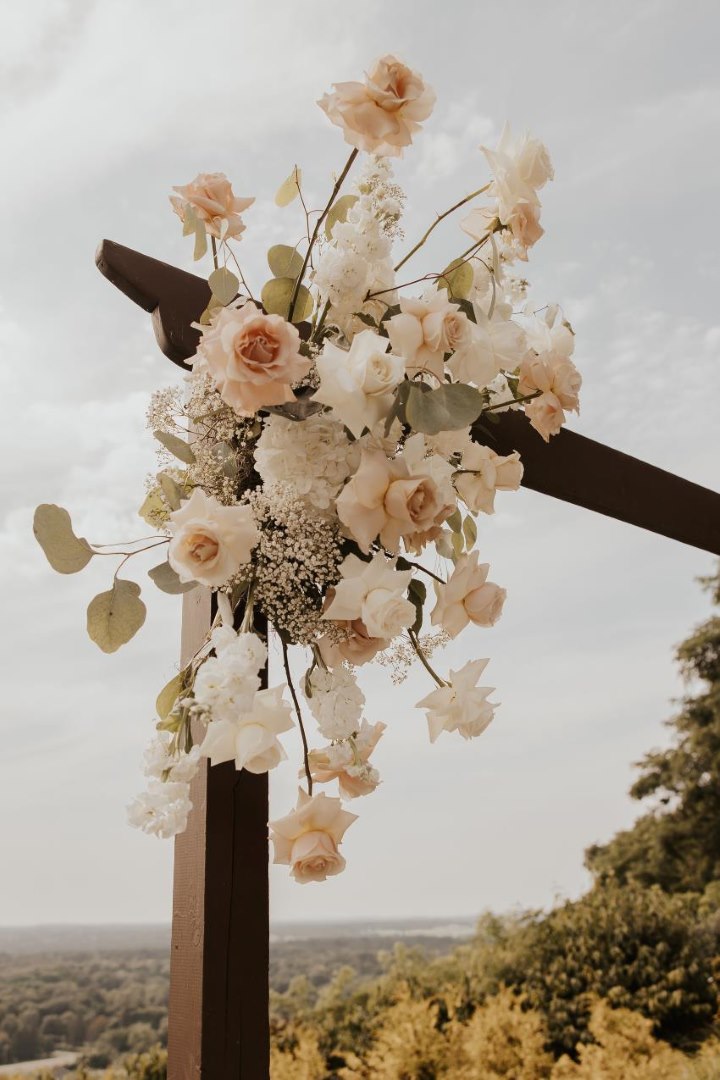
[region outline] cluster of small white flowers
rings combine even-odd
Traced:
[[[176,433],[177,429],[176,417],[183,413],[182,394],[181,388],[177,386],[163,388],[155,391],[151,395],[150,403],[146,412],[146,418],[147,428],[151,431],[162,431]]]
[[[145,750],[145,775],[150,778],[147,789],[136,797],[127,808],[128,821],[133,826],[147,833],[166,839],[184,831],[192,804],[189,794],[189,785],[198,770],[200,757],[199,747],[195,746],[186,754],[175,750],[173,736],[168,732],[161,732],[151,742]]]
[[[393,642],[392,646],[378,654],[375,659],[377,663],[389,670],[391,680],[394,685],[400,685],[406,680],[414,663],[417,659],[417,655],[411,644],[400,638]],[[430,659],[435,651],[444,647],[451,641],[449,636],[443,629],[420,636],[418,642],[426,658]]]
[[[267,492],[279,486],[288,488],[318,509],[325,510],[329,508],[352,470],[349,459],[351,444],[341,423],[321,414],[298,423],[273,414],[266,420],[255,448],[255,466]]]
[[[323,597],[328,588],[336,584],[342,557],[338,519],[309,512],[308,506],[294,491],[278,486],[269,493],[262,489],[248,493],[244,498],[252,508],[255,521],[260,531],[260,538],[253,553],[255,569],[254,594],[256,601],[271,622],[279,629],[284,630],[295,643],[306,644],[323,635],[328,625],[321,620]]]
[[[385,160],[370,158],[356,185],[357,199],[348,212],[345,220],[334,225],[332,231],[332,243],[326,247],[315,270],[314,281],[324,299],[330,302],[332,318],[341,320],[362,310],[367,293],[380,281],[384,284],[392,284],[392,269],[390,258],[393,237],[398,235],[404,197],[399,187],[392,183],[392,166]]]
[[[259,637],[252,633],[236,633],[232,627],[224,625],[213,630],[210,640],[211,645],[215,650],[215,656],[209,656],[198,670],[194,684],[194,703],[209,718],[231,720],[239,714],[251,711],[255,695],[260,687],[259,671],[267,659],[267,648]]]
[[[359,729],[365,698],[351,669],[344,664],[331,670],[315,668],[305,681],[303,689],[312,713],[324,738],[333,741],[348,739]]]

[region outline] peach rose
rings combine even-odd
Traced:
[[[542,394],[525,405],[525,412],[533,428],[540,434],[544,441],[548,442],[551,436],[558,434],[566,419],[561,403],[554,393],[548,392]]]
[[[204,330],[194,362],[206,365],[223,400],[243,416],[253,416],[262,406],[277,405],[296,400],[291,387],[308,373],[311,363],[300,355],[300,337],[297,328],[278,315],[266,315],[251,301],[241,305],[220,308],[208,328]]]
[[[494,513],[494,499],[496,490],[518,490],[523,474],[523,466],[517,451],[505,457],[496,454],[490,447],[474,443],[463,451],[461,470],[455,473],[455,485],[458,493],[472,513]]]
[[[204,222],[207,233],[217,238],[238,238],[245,229],[240,214],[255,202],[254,198],[243,198],[234,196],[230,183],[224,173],[201,173],[188,185],[172,187],[179,195],[169,197],[175,213],[184,221],[187,207],[192,207],[198,218]],[[228,223],[223,233],[223,222]]]
[[[327,783],[337,779],[341,795],[347,798],[356,798],[370,793],[377,788],[380,778],[376,770],[368,765],[370,756],[386,728],[385,724],[379,722],[371,726],[364,719],[360,729],[354,739],[342,743],[331,745],[321,750],[312,750],[309,755],[310,770],[314,782]]]
[[[506,591],[493,583],[487,582],[489,564],[478,564],[478,551],[473,551],[458,558],[453,573],[446,584],[435,583],[436,604],[431,617],[433,625],[440,625],[454,639],[471,621],[477,625],[488,627],[494,625],[500,617],[506,596]]]
[[[224,584],[236,573],[240,565],[247,564],[259,535],[250,507],[246,505],[225,506],[199,488],[195,488],[190,498],[184,501],[179,509],[169,515],[168,524],[173,533],[168,552],[168,561],[183,582],[196,581],[209,586]]]
[[[534,245],[544,234],[544,230],[540,224],[540,208],[532,203],[524,202],[519,202],[514,207],[505,223],[509,228],[519,247],[518,253],[520,258],[527,262],[527,249]]]
[[[440,380],[444,376],[444,356],[470,345],[473,325],[457,304],[449,302],[445,290],[437,290],[421,299],[400,298],[401,311],[387,322],[387,332],[394,351],[404,357],[408,376],[428,370]]]
[[[398,550],[401,538],[408,550],[419,551],[425,543],[439,535],[443,521],[452,513],[453,506],[434,478],[428,474],[412,474],[402,455],[390,460],[380,450],[362,450],[360,467],[338,497],[336,505],[339,518],[357,541],[362,550],[368,552],[373,541],[378,537],[386,550],[393,552]]]
[[[334,620],[336,626],[345,636],[339,640],[327,635],[318,640],[317,644],[324,662],[330,668],[338,666],[345,661],[357,667],[373,659],[379,651],[386,649],[391,642],[387,639],[371,637],[362,618],[358,617],[353,619]],[[323,606],[323,613],[327,610],[335,596],[335,589],[331,587],[327,591]]]
[[[411,144],[413,135],[420,130],[420,122],[428,118],[435,103],[435,92],[425,84],[422,77],[391,55],[386,55],[377,61],[366,77],[365,82],[333,83],[334,93],[324,95],[318,103],[332,123],[342,128],[347,143],[361,150],[383,156],[401,156],[405,147]]]
[[[345,832],[358,816],[342,810],[340,799],[328,797],[324,793],[310,797],[300,788],[296,810],[282,818],[269,823],[274,847],[274,863],[291,865],[293,877],[299,882],[321,881],[342,871],[345,866],[345,859],[339,854],[338,847]]]

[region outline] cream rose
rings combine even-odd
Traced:
[[[260,537],[250,508],[245,505],[226,507],[199,488],[195,488],[190,498],[182,503],[181,508],[169,515],[168,524],[173,533],[168,552],[168,561],[183,582],[196,581],[209,586],[224,584],[235,574],[240,566],[249,562],[252,550]]]
[[[434,290],[421,299],[400,298],[401,311],[387,322],[387,331],[394,351],[404,357],[407,371],[410,376],[427,370],[441,380],[444,373],[444,356],[469,345],[472,337],[472,323],[456,304],[449,302],[445,290]]]
[[[431,617],[432,625],[441,625],[450,637],[456,637],[471,621],[477,625],[488,627],[494,625],[500,617],[506,596],[505,590],[486,580],[490,564],[478,564],[478,551],[473,551],[458,558],[452,574],[446,584],[435,583],[436,604]]]
[[[251,301],[239,306],[231,306],[220,309],[203,333],[194,362],[205,363],[223,400],[241,415],[252,416],[263,406],[276,405],[295,400],[291,387],[308,373],[311,364],[299,353],[300,337],[296,327],[278,315],[266,315]]]
[[[316,361],[317,370],[321,381],[313,399],[333,408],[334,413],[357,439],[365,428],[372,429],[376,423],[386,417],[392,405],[394,388],[405,378],[405,365],[403,357],[388,353],[390,341],[369,329],[356,334],[349,350],[343,350],[328,341]]]
[[[527,249],[534,245],[544,234],[544,230],[540,224],[540,209],[536,205],[526,202],[521,202],[515,205],[506,222],[514,238],[519,244],[519,254],[522,259],[527,260]]]
[[[347,143],[361,150],[381,156],[401,156],[405,147],[411,144],[413,136],[420,128],[420,122],[428,118],[435,103],[435,92],[423,82],[423,78],[392,55],[386,55],[377,61],[367,75],[364,83],[356,82],[334,83],[334,93],[324,95],[318,103],[332,123],[342,128]]]
[[[347,798],[356,798],[370,793],[376,789],[380,780],[378,772],[369,766],[369,758],[386,728],[384,723],[378,722],[371,726],[367,720],[363,720],[360,729],[354,738],[345,742],[331,745],[321,750],[312,750],[309,755],[309,763],[313,781],[317,783],[326,783],[338,780],[341,795]]]
[[[326,635],[317,641],[322,658],[328,667],[333,668],[345,661],[353,665],[359,666],[371,660],[389,645],[389,640],[372,637],[362,619],[358,617],[354,619],[334,620],[337,629],[343,633],[344,637]],[[335,596],[335,588],[330,588],[326,594],[323,611],[327,610]]]
[[[525,412],[532,426],[547,443],[551,437],[559,433],[566,419],[561,403],[554,393],[548,392],[542,394],[525,405]]]
[[[416,614],[413,604],[404,597],[412,576],[412,571],[395,571],[395,562],[386,558],[382,553],[377,553],[370,562],[366,562],[351,554],[346,557],[340,567],[341,579],[334,588],[333,596],[322,617],[342,622],[360,619],[370,637],[386,640],[395,636],[414,622]]]
[[[199,219],[205,223],[207,233],[217,238],[238,238],[245,229],[240,214],[255,202],[254,198],[243,198],[234,196],[230,183],[224,173],[201,173],[189,185],[172,187],[179,195],[169,197],[175,213],[184,221],[187,207],[191,206]]]
[[[282,818],[270,823],[271,835],[274,847],[274,863],[291,865],[291,873],[298,882],[321,881],[342,871],[345,866],[345,859],[339,854],[338,846],[348,828],[358,816],[342,810],[340,799],[328,797],[324,793],[310,797],[300,788],[296,810]]]
[[[518,490],[523,474],[523,466],[517,452],[504,457],[497,454],[489,447],[474,442],[463,451],[461,469],[454,476],[456,490],[471,512],[494,513],[494,499],[496,490]]]
[[[455,379],[483,388],[493,381],[502,370],[512,371],[521,363],[527,352],[526,336],[522,327],[511,318],[499,306],[491,320],[476,306],[477,324],[471,324],[472,330],[469,343],[455,352],[448,362],[448,367]]]

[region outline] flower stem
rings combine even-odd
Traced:
[[[305,255],[301,269],[296,280],[288,311],[288,320],[292,323],[296,303],[303,277],[306,271],[310,256],[321,226],[328,214],[347,175],[359,152],[356,147],[351,153],[333,189],[329,200],[316,223]]]
[[[408,635],[414,650],[418,656],[421,662],[438,686],[442,688],[450,685],[438,676],[430,664],[425,654],[415,633],[409,629]]]
[[[418,563],[405,559],[404,561],[409,565],[423,572],[442,584],[446,584],[445,579],[431,571],[426,567]]]
[[[455,204],[447,210],[437,216],[436,219],[426,231],[420,240],[400,261],[393,269],[397,271],[423,246],[433,231],[442,220],[471,200],[488,190],[490,182],[479,189],[468,195]]]
[[[482,410],[481,414],[503,408],[522,403],[533,399],[541,395],[542,391],[537,389],[533,393],[515,398],[508,401],[501,402],[487,406]],[[457,470],[461,472],[466,470]]]
[[[211,245],[214,269],[218,270],[219,266],[217,252],[217,246],[215,237],[211,235]]]
[[[309,750],[299,702],[292,678],[289,662],[288,654],[287,643],[281,638],[285,674],[293,701],[301,734],[303,749],[303,756],[304,766],[308,789],[308,795],[312,796],[313,783],[309,763]]]

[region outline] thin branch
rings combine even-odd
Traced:
[[[442,584],[446,584],[445,579],[431,571],[427,568],[420,564],[407,559],[403,559],[409,565],[423,572]]]
[[[490,182],[481,188],[466,196],[447,210],[436,216],[436,219],[419,241],[403,258],[393,269],[397,271],[423,246],[433,231],[442,220],[471,200],[488,190]]]
[[[439,687],[443,688],[450,685],[440,678],[431,666],[423,650],[415,633],[409,629],[408,634],[410,640],[413,648],[425,668]]]
[[[356,147],[351,153],[333,189],[329,200],[316,223],[304,258],[302,267],[296,280],[288,311],[288,320],[292,322],[299,290],[310,259],[311,253],[319,232],[320,227],[327,216],[348,173],[360,151]]]
[[[281,638],[284,668],[288,684],[294,705],[302,738],[304,767],[308,788],[308,795],[312,796],[313,783],[309,763],[309,749],[300,706],[292,678],[289,664],[288,651],[286,642]]]

